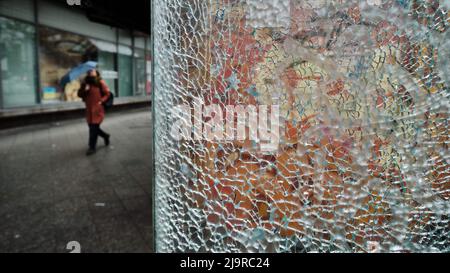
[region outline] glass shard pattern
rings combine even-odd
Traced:
[[[433,0],[371,0],[353,1],[333,0],[167,0],[154,2],[154,96],[155,220],[157,251],[162,252],[448,252],[450,248],[449,201],[450,197],[449,110],[450,2]],[[271,116],[268,122],[262,117]]]

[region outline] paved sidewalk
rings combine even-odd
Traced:
[[[69,253],[66,247],[69,241],[78,241],[81,245],[81,252],[152,252],[151,177],[150,165],[151,155],[151,127],[150,111],[120,112],[108,116],[102,128],[112,135],[110,148],[103,147],[103,141],[99,139],[99,149],[97,154],[91,157],[86,157],[88,130],[83,119],[13,131],[0,131],[0,252],[56,252]]]

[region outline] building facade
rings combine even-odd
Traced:
[[[150,93],[151,58],[150,53],[150,39],[148,35],[140,32],[127,29],[122,29],[90,21],[81,10],[69,5],[64,1],[32,0],[0,0],[0,110],[39,106],[51,107],[79,101],[76,95],[80,82],[76,80],[64,86],[59,85],[61,78],[74,67],[87,61],[96,61],[103,77],[117,98],[144,97],[149,97]]]

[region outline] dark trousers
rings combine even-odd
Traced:
[[[107,138],[109,135],[103,131],[101,129],[99,124],[89,124],[89,148],[95,150],[96,148],[98,137],[99,136],[103,138]]]

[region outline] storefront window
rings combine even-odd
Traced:
[[[35,45],[35,29],[32,25],[0,17],[0,67],[2,91],[2,99],[4,107],[9,107],[28,106],[36,103],[36,80]]]
[[[98,57],[98,67],[103,79],[104,79],[111,91],[115,94],[115,82],[117,78],[117,73],[115,70],[115,54],[108,52],[99,52]]]
[[[132,69],[132,52],[131,48],[124,46],[120,46],[119,49],[118,61],[119,71],[119,96],[124,97],[133,96],[133,92]]]
[[[149,96],[151,95],[152,87],[152,57],[151,46],[152,42],[149,36],[147,37],[146,38],[146,64],[147,68],[146,73],[147,73],[146,78],[146,95]]]
[[[135,95],[140,96],[141,96],[145,95],[146,91],[146,66],[145,51],[142,49],[135,49],[135,66],[136,80],[137,82],[136,87],[137,87]]]
[[[152,73],[152,69],[151,56],[150,52],[147,52],[146,59],[146,64],[147,68],[146,73],[146,95],[150,96],[151,94],[151,87]]]
[[[150,75],[151,71],[149,58],[150,54],[144,50],[145,44],[141,42],[134,50],[134,56],[132,46],[122,43],[118,46],[114,43],[96,39],[44,26],[37,27],[23,22],[0,17],[0,80],[1,88],[0,107],[8,107],[29,106],[37,103],[38,94],[40,94],[40,103],[47,104],[65,102],[75,102],[80,101],[77,94],[83,75],[62,86],[62,78],[74,68],[87,61],[98,61],[98,68],[111,91],[121,97],[142,96],[150,93]],[[36,43],[36,34],[37,30],[39,34],[39,44]],[[39,50],[39,59],[37,64],[36,50]],[[37,70],[38,64],[40,69],[38,74]],[[40,90],[37,89],[40,80]]]

